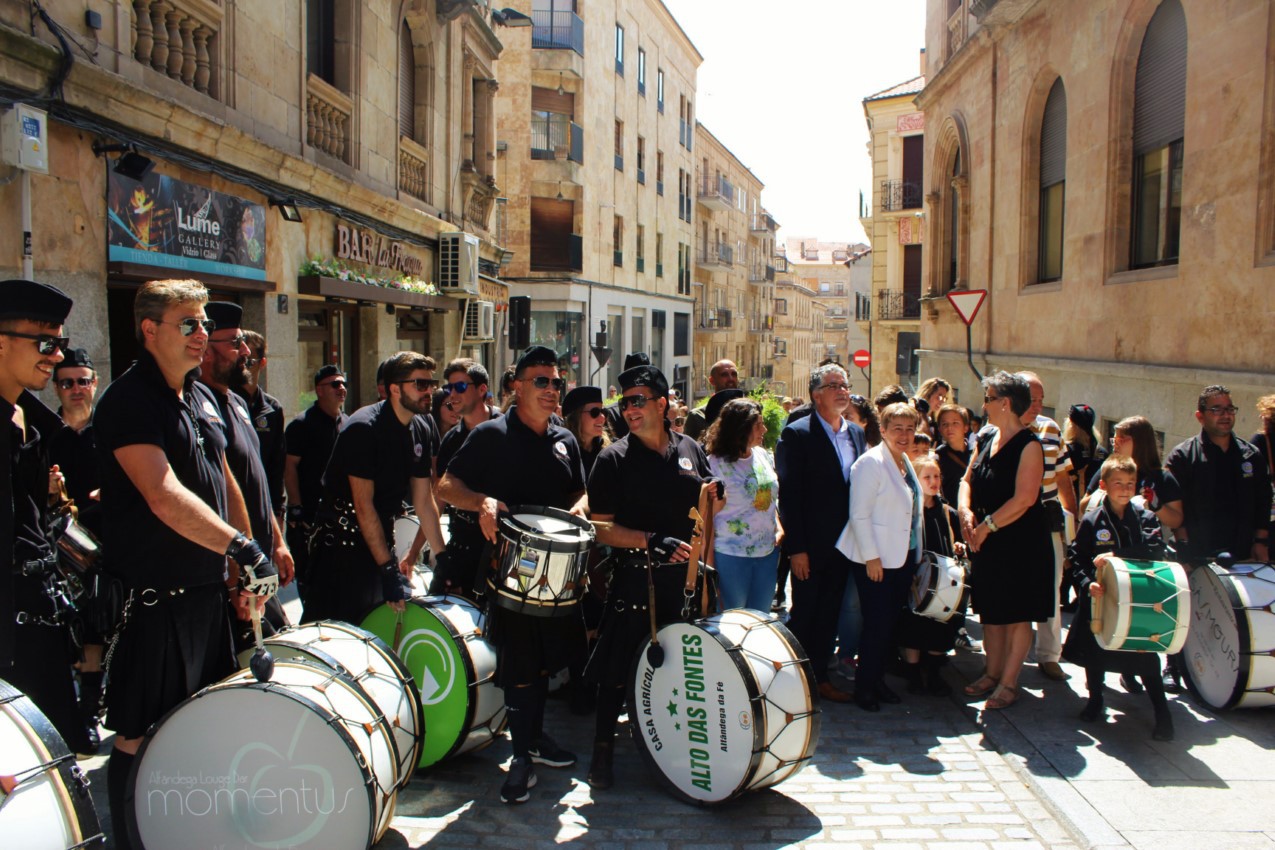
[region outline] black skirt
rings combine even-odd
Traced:
[[[581,606],[569,607],[569,613],[553,617],[532,616],[492,605],[488,607],[487,636],[497,653],[496,684],[503,689],[535,683],[542,676],[551,676],[566,667],[583,662],[587,649],[586,635]]]

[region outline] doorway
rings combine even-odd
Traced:
[[[351,412],[369,400],[363,398],[360,385],[358,355],[359,350],[357,305],[298,300],[298,356],[300,389],[297,410],[306,410],[314,403],[316,396],[313,387],[313,375],[322,365],[337,364],[346,375],[348,392],[346,412]]]

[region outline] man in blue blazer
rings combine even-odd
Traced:
[[[864,429],[842,416],[849,402],[849,377],[838,364],[826,364],[813,371],[809,387],[815,413],[784,427],[776,452],[779,481],[779,510],[785,533],[783,548],[790,558],[793,583],[790,628],[804,647],[814,669],[820,696],[834,702],[851,702],[852,696],[829,682],[828,664],[836,637],[839,614],[849,574],[849,562],[835,546],[848,518],[851,465],[866,450]]]

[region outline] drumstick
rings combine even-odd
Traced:
[[[1091,610],[1091,632],[1096,635],[1101,634],[1102,629],[1101,602],[1100,598],[1091,596],[1090,600]]]
[[[255,642],[257,648],[249,662],[250,669],[258,682],[268,682],[272,676],[274,665],[274,660],[272,655],[264,646],[261,621],[262,613],[256,602],[256,598],[251,598],[249,604]]]
[[[611,521],[598,521],[590,520],[591,525],[598,531],[609,531],[614,527],[615,523]]]

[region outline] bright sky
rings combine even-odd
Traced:
[[[924,0],[731,0],[663,0],[704,58],[698,73],[696,115],[764,184],[762,202],[782,227],[780,236],[814,236],[823,241],[867,241],[857,217],[859,190],[870,196],[871,171],[862,98],[919,75],[919,51],[924,45]]]

